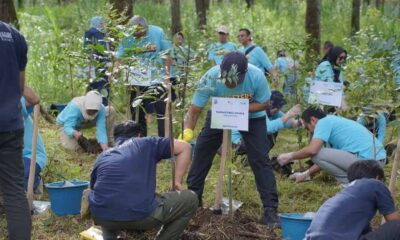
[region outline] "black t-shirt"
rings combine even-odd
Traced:
[[[24,71],[27,63],[27,52],[28,48],[25,39],[21,33],[4,22],[0,21],[0,132],[5,132],[17,130],[23,128],[23,124],[20,100],[22,91],[20,87],[19,78],[19,72]]]

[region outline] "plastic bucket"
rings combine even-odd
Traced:
[[[283,214],[279,214],[281,220],[282,238],[284,240],[303,240],[312,220],[312,216],[305,215],[304,213],[281,213]]]
[[[51,204],[51,208],[54,213],[59,216],[71,215],[75,215],[80,213],[81,201],[83,190],[87,188],[89,184],[89,181],[73,180],[69,181],[61,181],[52,183],[44,184],[48,190],[49,195]]]

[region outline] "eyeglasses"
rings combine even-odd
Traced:
[[[236,36],[238,37],[236,38],[244,37],[248,36],[244,34],[240,34]]]

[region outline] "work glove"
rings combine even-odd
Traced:
[[[182,140],[186,142],[189,142],[193,140],[193,130],[188,128],[184,130],[183,133],[183,137],[182,134],[179,136],[179,140]]]
[[[310,175],[309,170],[307,170],[303,172],[298,172],[294,173],[289,176],[289,179],[295,181],[297,183],[301,182],[310,181],[311,179]]]
[[[293,152],[289,152],[291,153],[287,153],[281,154],[277,157],[278,163],[282,166],[289,164],[291,162],[293,162]]]
[[[292,118],[300,115],[301,113],[301,106],[302,105],[298,104],[294,106],[291,109],[285,113],[285,115],[287,119],[291,119]]]

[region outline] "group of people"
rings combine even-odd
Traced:
[[[222,143],[222,129],[211,129],[211,111],[207,112],[203,126],[196,140],[192,162],[190,143],[194,138],[194,132],[201,113],[212,97],[227,97],[249,99],[249,114],[248,131],[232,131],[232,143],[244,144],[250,168],[254,174],[257,190],[264,209],[260,222],[272,229],[280,227],[278,189],[269,154],[281,129],[304,127],[312,136],[308,145],[299,151],[280,154],[277,159],[282,166],[299,159],[310,158],[313,164],[308,170],[292,174],[290,178],[298,182],[310,180],[320,169],[332,175],[343,185],[344,189],[321,206],[307,234],[306,239],[383,239],[382,236],[399,237],[400,216],[396,210],[390,193],[382,182],[384,178],[383,171],[387,158],[383,143],[385,133],[383,124],[377,124],[380,130],[365,127],[355,121],[327,113],[320,108],[309,107],[302,111],[301,105],[295,105],[285,113],[281,110],[286,105],[285,94],[292,94],[292,85],[296,80],[295,70],[297,63],[286,56],[283,50],[278,51],[276,64],[272,64],[264,50],[253,43],[250,30],[245,28],[239,30],[238,39],[242,46],[238,50],[234,43],[228,42],[229,30],[225,25],[217,28],[219,42],[212,45],[208,52],[208,58],[214,65],[200,79],[184,121],[184,130],[180,140],[172,140],[164,137],[165,85],[179,81],[179,71],[176,67],[178,57],[162,58],[162,52],[167,51],[174,57],[171,45],[160,27],[149,25],[143,16],[134,16],[127,24],[133,33],[122,39],[116,48],[117,63],[110,78],[96,69],[104,86],[90,86],[85,96],[75,97],[57,117],[62,146],[78,152],[83,138],[82,129],[96,125],[96,138],[102,150],[95,163],[90,178],[89,208],[94,222],[102,227],[104,239],[116,239],[121,229],[145,230],[161,227],[155,239],[179,239],[198,207],[203,207],[203,194],[205,182],[215,156]],[[0,22],[0,52],[13,58],[0,66],[3,74],[0,78],[1,91],[0,112],[0,185],[4,198],[10,239],[30,239],[31,218],[25,195],[23,165],[25,161],[25,178],[27,179],[26,165],[30,165],[32,126],[28,108],[40,102],[38,96],[29,88],[24,85],[24,72],[27,61],[27,46],[23,36],[7,24]],[[106,87],[108,93],[107,82],[119,73],[119,66],[129,60],[135,56],[140,65],[131,66],[127,71],[132,77],[131,100],[154,88],[161,89],[154,97],[142,100],[143,107],[132,108],[132,116],[138,115],[137,122],[129,120],[115,125],[115,109],[105,100],[101,89]],[[341,66],[346,61],[347,53],[342,47],[326,44],[327,50],[315,73],[315,80],[345,83]],[[174,180],[170,188],[177,190],[162,194],[156,194],[156,165],[162,159],[173,159],[175,166]],[[85,35],[85,46],[99,43],[109,48],[101,18],[93,18],[91,28]],[[370,232],[369,223],[378,208],[388,222],[377,231]],[[270,89],[267,78],[274,79],[279,72],[285,76],[284,93]],[[40,171],[45,166],[46,154],[39,135],[38,159],[36,187],[40,181]],[[156,114],[158,122],[158,137],[147,137],[147,120]],[[176,46],[192,52],[184,43],[183,33],[176,33]],[[361,116],[359,122],[367,126],[370,119]],[[186,191],[184,185],[184,176],[188,170]],[[137,73],[137,68],[144,68],[145,74],[141,70]],[[195,51],[190,58],[197,58]],[[338,211],[341,218],[336,218]]]

